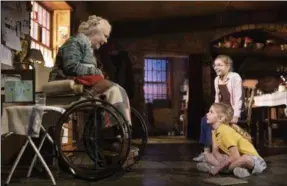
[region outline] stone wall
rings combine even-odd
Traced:
[[[223,37],[232,33],[237,32],[248,30],[259,29],[270,31],[285,33],[287,34],[287,23],[273,23],[269,24],[248,24],[235,27],[205,30],[183,33],[155,35],[149,37],[137,38],[128,38],[115,40],[119,45],[130,53],[131,58],[133,62],[133,67],[136,81],[136,95],[133,101],[132,99],[132,104],[136,104],[136,108],[140,110],[144,110],[144,103],[143,80],[143,67],[144,69],[143,63],[145,55],[153,54],[162,55],[180,55],[187,56],[191,54],[204,54],[209,57],[209,48],[211,42]],[[210,97],[211,92],[210,88],[206,90],[207,87],[211,87],[210,70],[209,65],[205,65],[204,69],[203,67],[204,75],[203,80],[206,97]],[[212,100],[204,100],[209,102]]]
[[[135,108],[141,113],[144,113],[145,111],[144,88],[143,90],[144,82],[144,59],[145,57],[143,53],[139,52],[129,52],[130,60],[131,58],[133,72],[134,76],[135,87],[135,91],[134,95],[135,95],[131,101],[131,105]]]
[[[141,51],[142,53],[149,54],[150,52],[160,54],[180,54],[185,55],[201,53],[205,53],[209,51],[209,43],[231,33],[243,31],[247,30],[260,29],[270,31],[287,33],[287,23],[273,23],[271,24],[249,24],[236,27],[205,30],[200,30],[192,32],[171,34],[157,35],[141,38],[136,38],[118,39],[118,41],[122,47],[129,51],[137,52]]]

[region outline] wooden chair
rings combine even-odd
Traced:
[[[258,83],[258,81],[253,79],[247,79],[243,81],[242,86],[243,84],[244,98],[244,110],[246,114],[246,118],[243,119],[238,121],[238,125],[245,129],[246,130],[250,133],[251,132],[252,116],[252,106],[254,102],[254,97],[256,92],[256,88]]]
[[[282,106],[266,107],[264,111],[265,115],[263,123],[265,124],[265,129],[268,129],[264,131],[264,137],[265,145],[268,147],[287,147],[286,141],[287,141],[284,132],[286,131],[287,127],[287,114],[286,116],[284,109],[287,107],[284,105],[280,105]],[[284,136],[284,139],[277,140],[275,141],[273,137],[273,134],[274,130],[280,133],[281,133],[280,137]],[[283,136],[282,134],[283,131]]]

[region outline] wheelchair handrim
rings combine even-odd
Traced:
[[[126,129],[126,131],[125,131],[128,135],[126,153],[125,151],[124,153],[122,148],[122,153],[120,153],[123,157],[122,161],[117,165],[116,164],[113,168],[112,166],[104,171],[101,172],[101,175],[95,175],[95,171],[85,171],[84,175],[83,173],[83,168],[81,168],[77,167],[70,163],[70,162],[67,158],[63,153],[62,150],[58,151],[58,156],[62,157],[61,158],[69,168],[72,173],[76,176],[85,179],[91,180],[100,179],[108,176],[119,170],[126,159],[127,157],[128,152],[130,151],[131,139],[130,131],[129,127],[125,126],[120,126],[124,129],[122,130]],[[56,127],[56,145],[61,148],[61,131],[62,125],[67,117],[76,110],[85,107],[99,107],[107,111],[116,118],[119,123],[123,125],[128,125],[128,124],[125,119],[119,111],[114,107],[110,104],[106,105],[113,107],[113,111],[111,109],[102,105],[97,104],[97,103],[106,104],[106,103],[100,100],[98,100],[91,102],[91,100],[84,100],[82,101],[77,103],[69,108],[62,116],[58,121]],[[122,117],[122,121],[124,121],[123,123],[119,122],[121,121],[118,117],[118,116]],[[114,110],[117,114],[113,113]]]

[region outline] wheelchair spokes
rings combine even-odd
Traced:
[[[56,137],[58,137],[56,140],[59,151],[59,154],[65,164],[75,176],[85,179],[99,179],[109,175],[120,169],[123,162],[129,149],[130,139],[125,137],[129,135],[126,127],[123,126],[128,124],[120,121],[123,121],[123,119],[120,120],[118,116],[112,110],[107,107],[90,102],[85,104],[80,104],[79,107],[74,107],[65,113],[57,126],[58,131]]]
[[[97,180],[109,176],[118,171],[123,167],[127,168],[135,163],[130,164],[126,162],[136,162],[143,154],[147,144],[147,137],[148,139],[146,124],[145,120],[142,117],[135,109],[131,108],[132,126],[129,126],[125,118],[117,108],[110,104],[102,100],[91,99],[89,100],[80,101],[69,107],[59,120],[56,126],[56,131],[55,140],[60,164],[75,176],[87,180]],[[131,139],[133,136],[132,147],[131,149]]]

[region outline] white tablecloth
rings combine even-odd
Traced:
[[[33,105],[29,106],[12,106],[3,108],[3,111],[1,127],[1,134],[12,133],[20,135],[24,135],[34,137],[39,137],[40,129],[42,122],[44,111],[54,111],[62,113],[66,112],[65,111],[65,109],[59,107],[49,106],[38,106]]]
[[[274,106],[287,105],[287,91],[283,91],[285,92],[277,92],[270,94],[266,94],[254,97],[254,103],[255,107],[267,107]]]

